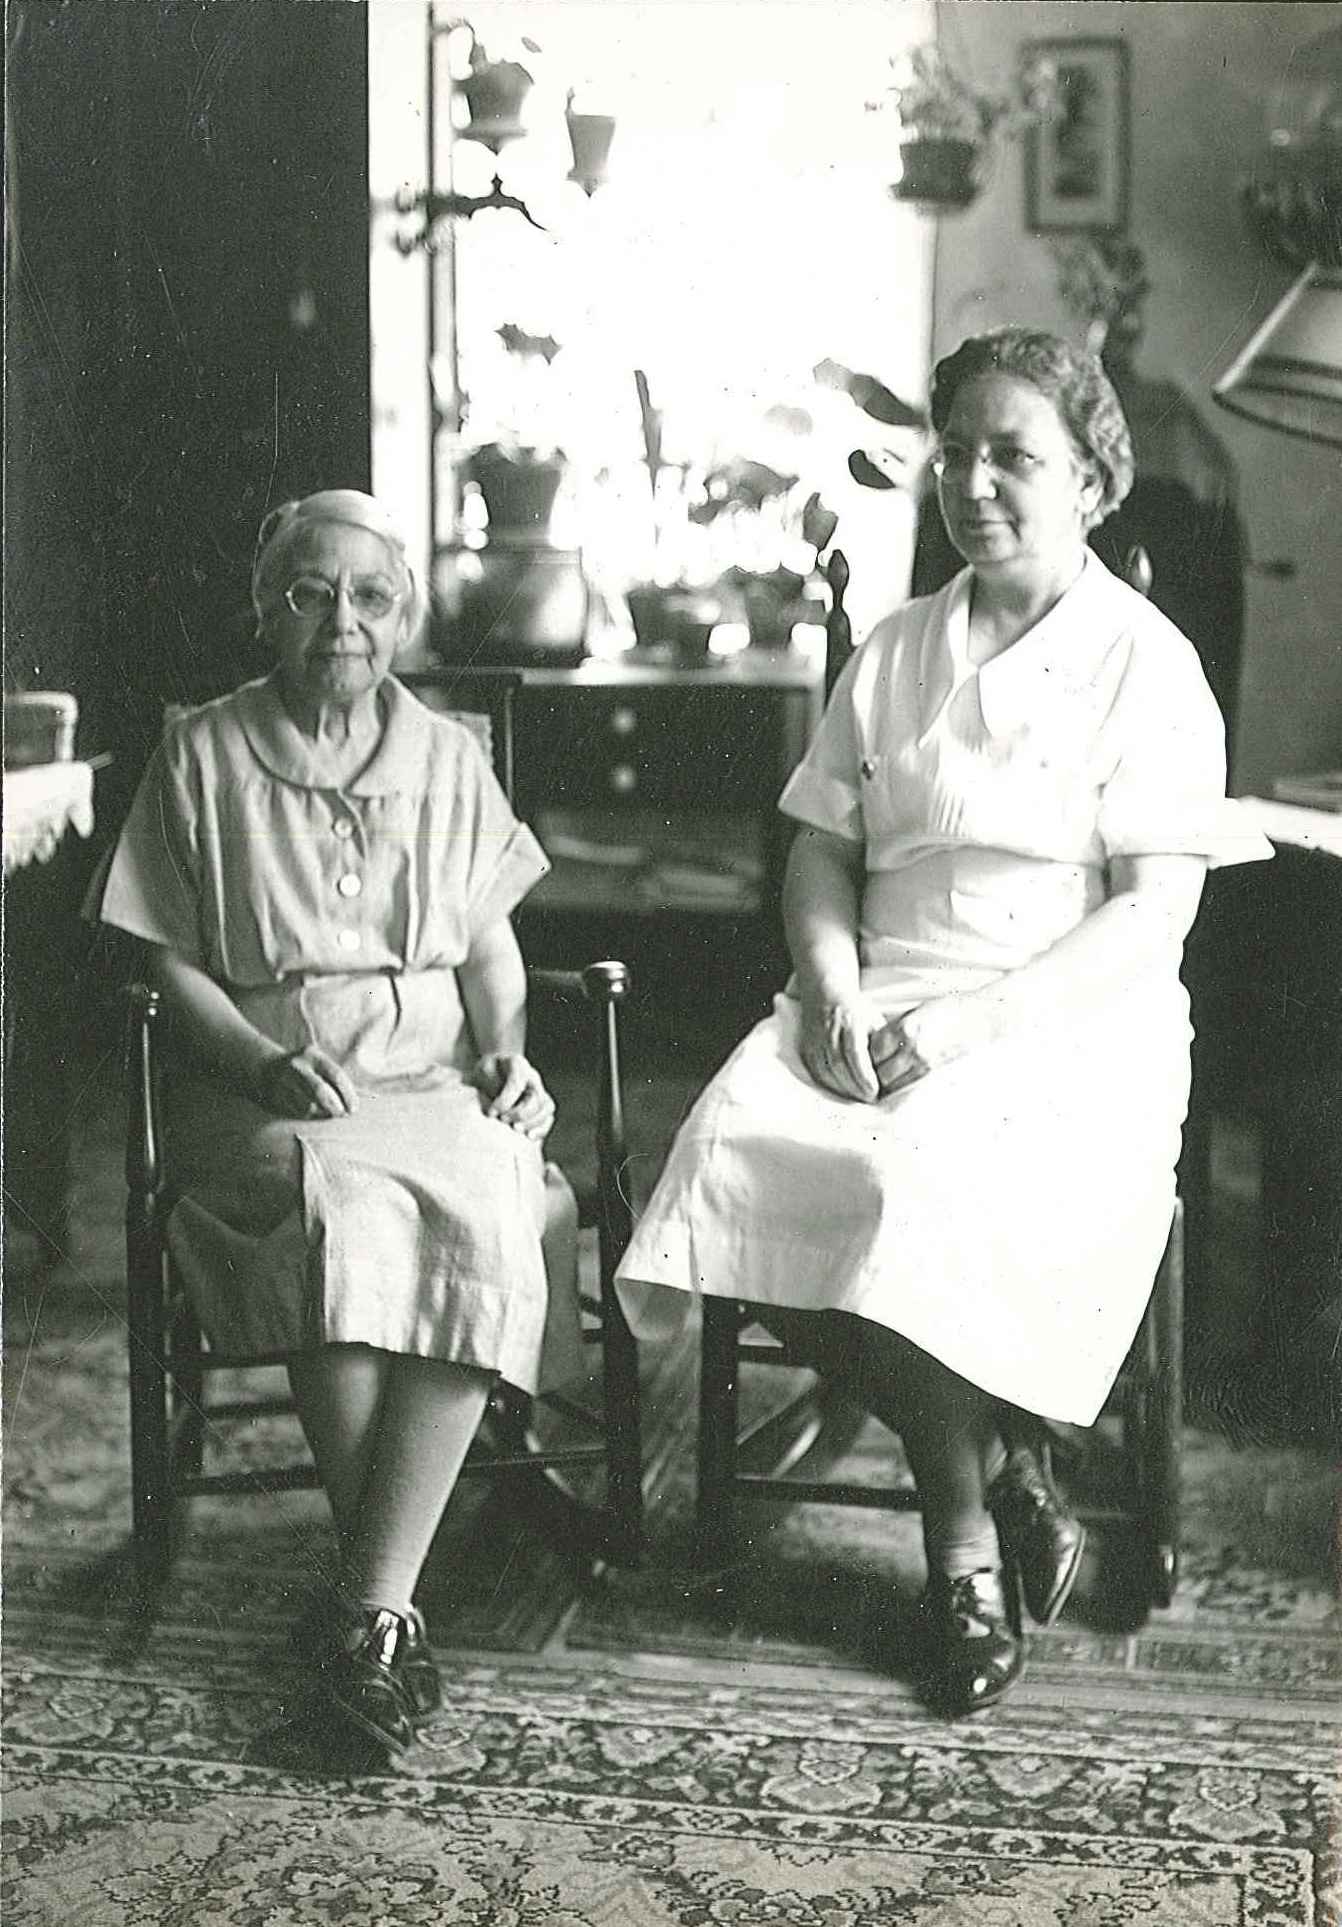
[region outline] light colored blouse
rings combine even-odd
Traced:
[[[428,708],[393,678],[380,687],[385,727],[378,748],[359,776],[335,788],[320,773],[310,744],[291,720],[272,675],[171,722],[135,799],[108,875],[99,910],[103,920],[170,949],[236,990],[271,985],[300,974],[449,971],[464,961],[477,934],[510,911],[550,866],[530,830],[517,820],[471,730]]]
[[[969,660],[968,633],[972,571],[965,569],[935,595],[906,604],[881,623],[845,667],[810,750],[782,793],[780,808],[798,820],[864,845],[867,872],[897,871],[931,853],[970,846],[1097,868],[1118,855],[1201,854],[1214,866],[1269,856],[1272,848],[1225,792],[1226,765],[1223,722],[1193,646],[1165,616],[1088,552],[1081,574],[1050,612],[1012,647],[980,667]]]

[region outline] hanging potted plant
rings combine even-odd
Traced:
[[[461,131],[462,137],[478,141],[497,154],[501,146],[525,132],[521,113],[535,78],[518,60],[491,59],[469,26],[471,37],[468,71],[456,81],[456,89],[465,102],[468,119]],[[530,53],[540,52],[535,43],[524,38],[522,45]]]
[[[994,95],[976,92],[950,66],[938,46],[925,44],[891,61],[892,78],[887,91],[898,117],[901,172],[888,190],[893,198],[937,211],[955,211],[969,206],[981,188],[994,139],[1013,135],[1052,116],[1056,99],[1056,71],[1051,62],[1035,55],[1023,68],[1012,94]],[[872,111],[883,105],[879,101],[867,103]]]
[[[577,96],[571,89],[566,100],[565,120],[573,162],[567,178],[577,184],[589,198],[605,182],[608,159],[616,128],[615,118],[608,114],[580,110],[575,104]]]

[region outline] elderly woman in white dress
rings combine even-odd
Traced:
[[[857,1379],[868,1407],[900,1433],[919,1489],[929,1579],[922,1608],[933,1639],[928,1694],[953,1714],[998,1700],[1023,1669],[1019,1591],[1037,1619],[1056,1616],[1076,1575],[1084,1536],[1029,1451],[1027,1414],[1087,1426],[1095,1421],[1139,1322],[1169,1228],[1189,1077],[1190,1014],[1178,970],[1208,865],[1271,854],[1226,800],[1223,726],[1192,645],[1154,607],[1104,569],[1085,538],[1129,489],[1133,460],[1121,407],[1098,362],[1046,334],[1008,330],[969,340],[937,366],[932,404],[942,516],[966,567],[939,593],[907,604],[881,623],[845,667],[812,747],[780,799],[797,824],[783,906],[794,975],[774,1011],[739,1047],[686,1120],[621,1269],[633,1311],[648,1285],[750,1300],[767,1324],[804,1310]]]
[[[439,1690],[413,1594],[421,1567],[496,1377],[527,1391],[578,1369],[576,1309],[557,1278],[552,1307],[542,1246],[548,1181],[540,1150],[555,1107],[524,1052],[525,974],[508,913],[549,866],[529,830],[516,821],[472,732],[425,707],[388,672],[423,614],[422,596],[393,520],[372,497],[341,488],[283,505],[262,523],[251,584],[260,633],[275,649],[275,672],[173,721],[150,765],[114,855],[98,914],[143,941],[182,1062],[168,1087],[170,1156],[182,1193],[167,1228],[170,1246],[210,1340],[237,1351],[287,1351],[295,1401],[340,1533],[341,1565],[303,1641],[319,1668],[318,1729],[331,1744],[364,1735],[386,1755],[402,1752]],[[560,1208],[554,1234],[562,1248],[573,1220]]]

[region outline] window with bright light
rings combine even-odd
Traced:
[[[527,133],[494,154],[450,124],[464,116],[445,65],[460,62],[471,36],[438,55],[431,113],[426,11],[409,0],[379,0],[370,10],[375,218],[372,237],[375,486],[398,503],[427,548],[458,538],[472,504],[459,482],[468,450],[486,441],[563,449],[565,478],[554,510],[554,540],[579,547],[596,581],[708,577],[730,559],[758,569],[791,564],[800,498],[816,492],[833,512],[854,573],[849,603],[859,624],[906,592],[914,510],[910,492],[861,489],[846,465],[855,442],[852,402],[814,377],[823,362],[868,372],[914,403],[925,399],[931,299],[931,227],[890,197],[892,128],[866,105],[891,57],[931,33],[931,6],[852,0],[661,0],[643,6],[602,0],[487,0],[465,15],[480,48],[528,67]],[[694,521],[669,496],[742,459],[797,478],[788,511]],[[454,220],[436,255],[399,253],[416,220],[395,210],[425,184],[433,140],[436,183],[475,198],[499,183],[541,226],[506,208]],[[617,120],[606,177],[590,196],[573,182],[563,108],[572,102]],[[637,370],[661,430],[662,500],[651,487]]]

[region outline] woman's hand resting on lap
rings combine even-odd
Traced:
[[[555,1103],[534,1066],[521,1053],[497,1053],[482,1057],[468,1080],[483,1096],[485,1115],[495,1118],[537,1142],[543,1140],[552,1127],[556,1112]]]
[[[886,1020],[876,1005],[861,996],[824,1002],[802,1001],[799,1049],[805,1069],[822,1088],[855,1101],[874,1102],[882,1093],[872,1051],[873,1039],[886,1029]]]
[[[856,1101],[873,1102],[910,1086],[938,1067],[992,1040],[988,1013],[970,996],[954,994],[928,1001],[899,1019],[889,1019],[866,998],[809,1006],[803,1002],[800,1052],[806,1069],[821,1087]]]
[[[251,1093],[264,1108],[286,1118],[334,1118],[354,1113],[358,1103],[357,1091],[348,1075],[336,1061],[314,1044],[299,1051],[266,1060],[256,1076]]]
[[[882,1091],[894,1090],[961,1056],[993,1041],[994,1031],[990,1009],[974,993],[952,994],[929,1000],[889,1026],[890,1033],[903,1042],[903,1056],[897,1061],[890,1061],[891,1082],[882,1074]],[[873,1055],[879,1059],[881,1052],[879,1040],[874,1040]]]

